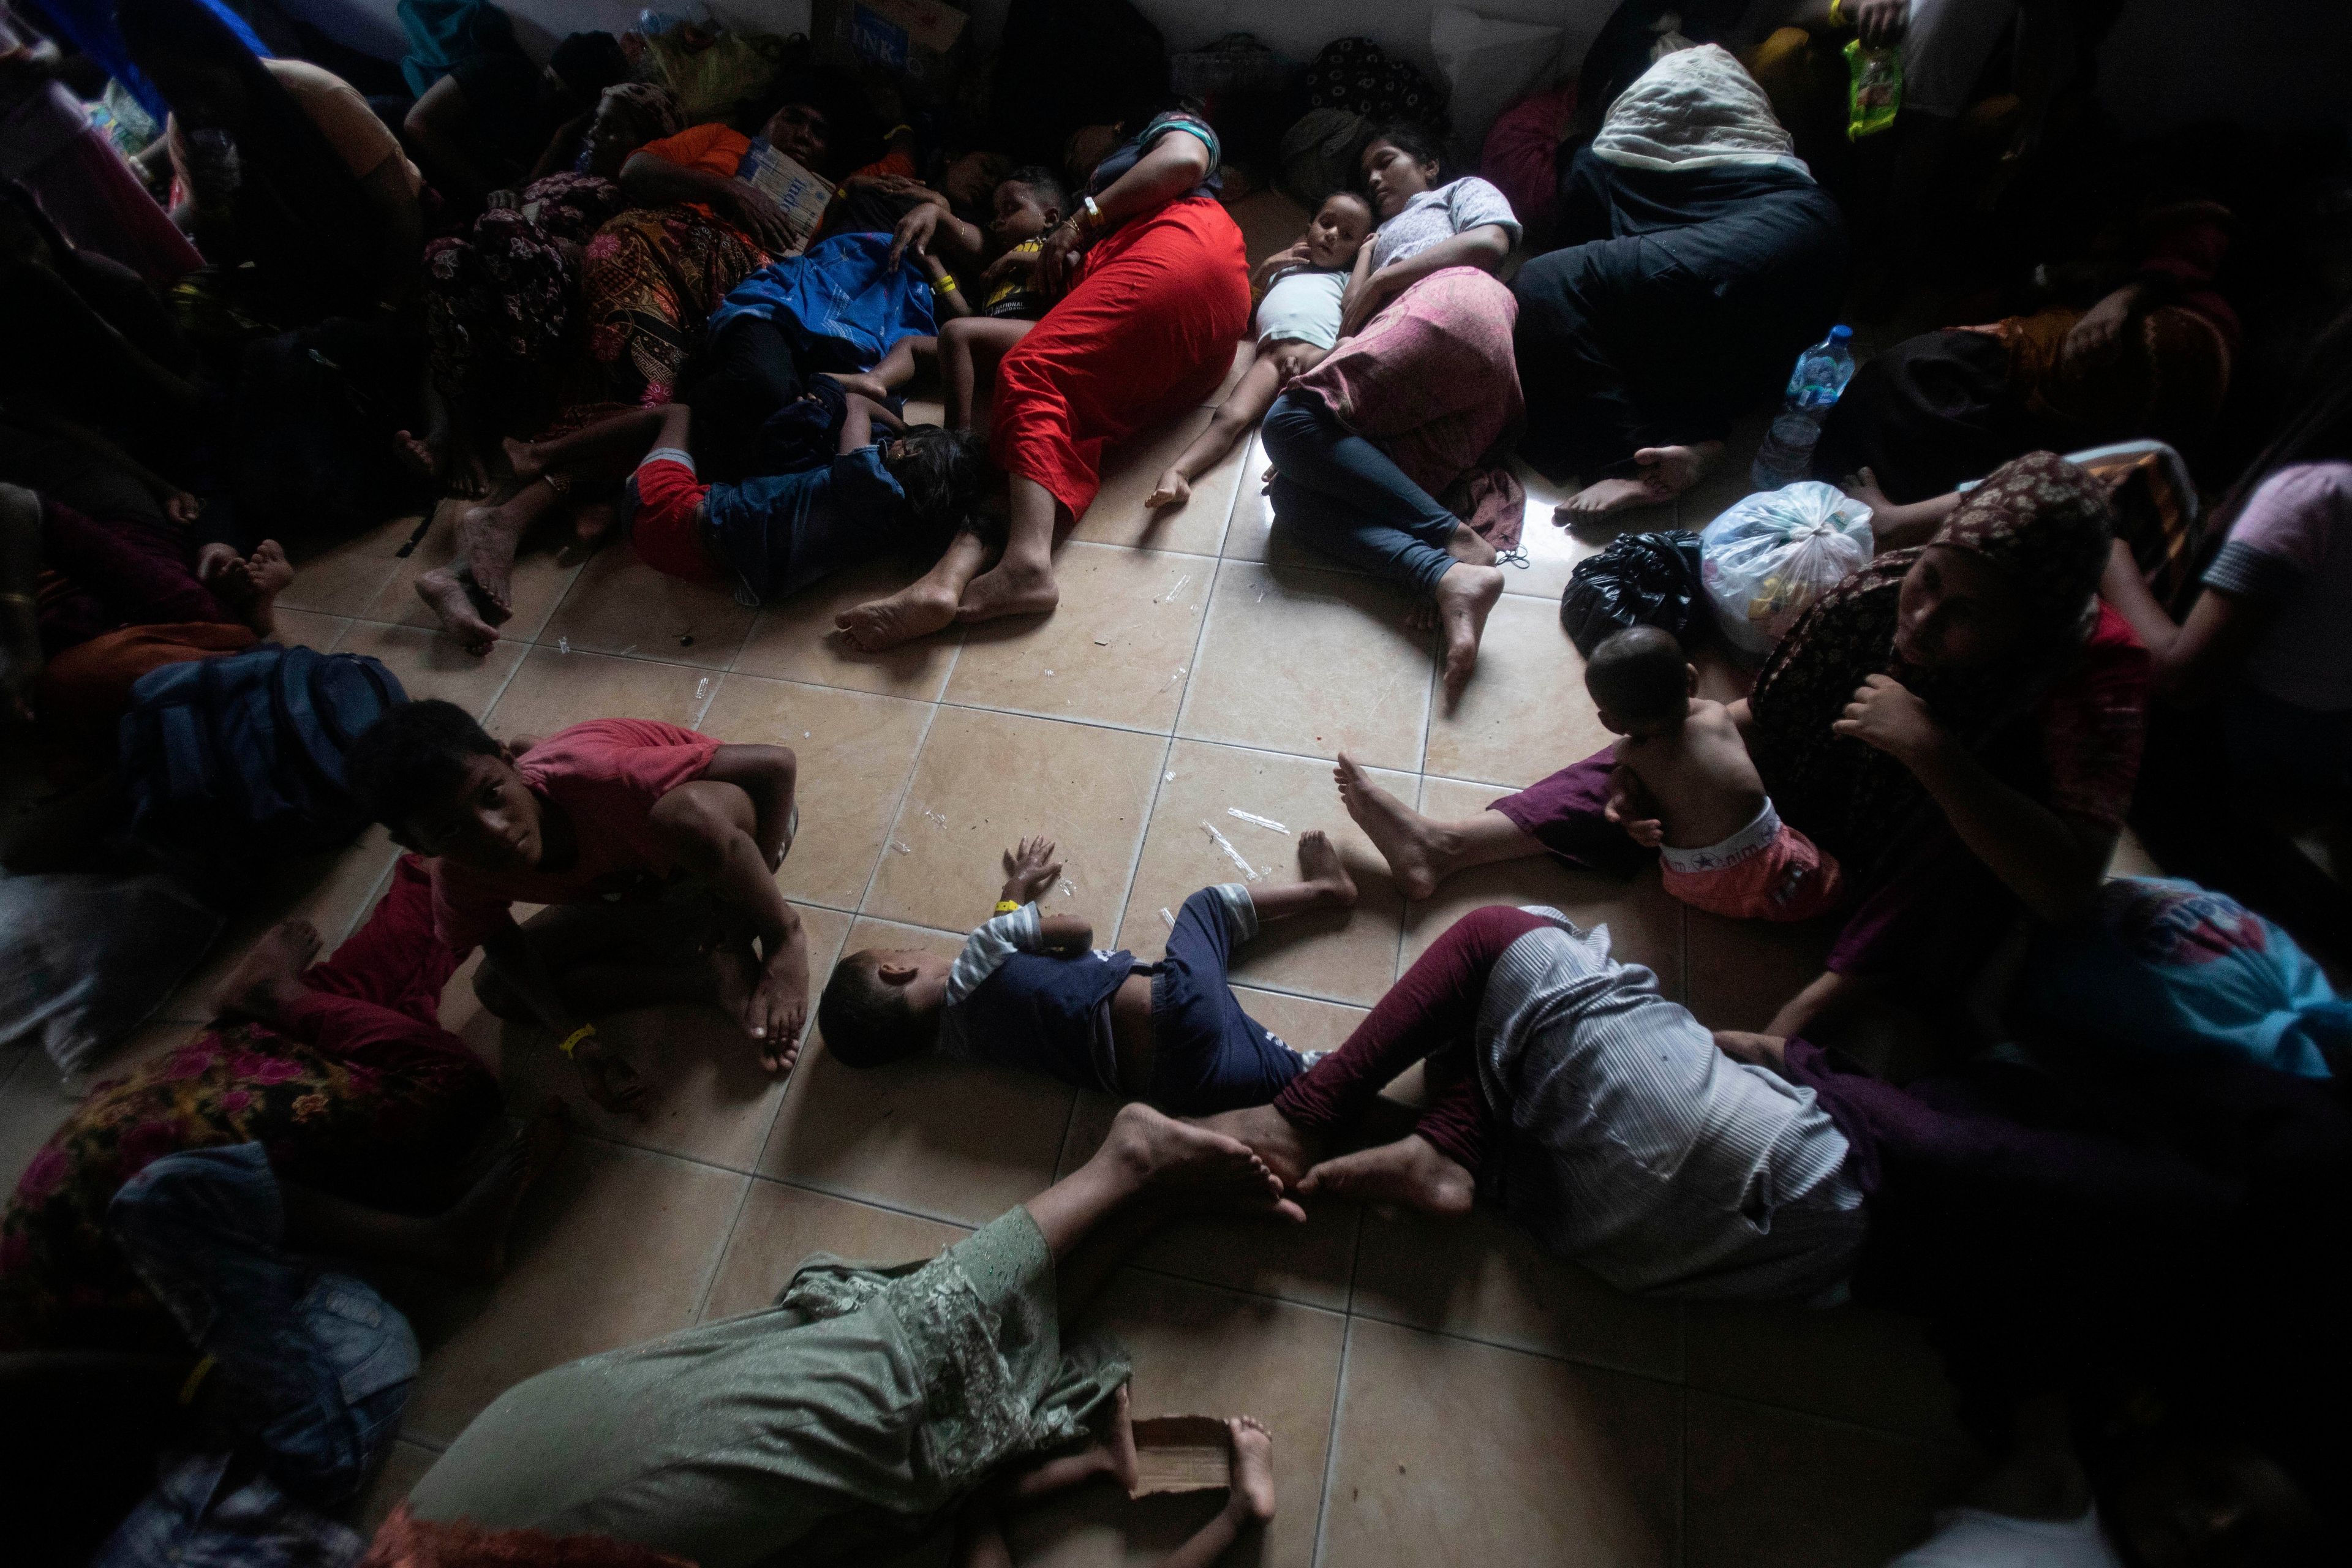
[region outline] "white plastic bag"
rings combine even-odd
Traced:
[[[1871,560],[1874,548],[1870,509],[1826,482],[1807,480],[1747,497],[1713,520],[1701,533],[1702,577],[1721,628],[1735,648],[1754,656],[1763,656],[1826,591]]]

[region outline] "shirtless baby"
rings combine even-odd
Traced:
[[[1595,649],[1586,667],[1586,683],[1602,725],[1618,735],[1609,812],[1637,840],[1661,848],[1665,891],[1693,907],[1732,918],[1790,921],[1809,919],[1835,906],[1843,891],[1837,862],[1778,816],[1729,708],[1696,695],[1696,676],[1674,636],[1653,626],[1635,626],[1612,635]]]

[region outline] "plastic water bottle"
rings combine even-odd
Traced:
[[[1783,407],[1771,423],[1751,468],[1751,485],[1757,489],[1775,489],[1808,477],[1822,423],[1855,372],[1849,326],[1834,325],[1826,339],[1807,349],[1799,358],[1788,386]]]

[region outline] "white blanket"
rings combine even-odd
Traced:
[[[1675,51],[1659,59],[1615,100],[1591,145],[1596,157],[1629,168],[1672,171],[1737,165],[1785,167],[1811,177],[1805,163],[1794,156],[1792,138],[1775,119],[1764,90],[1728,51],[1714,44]]]

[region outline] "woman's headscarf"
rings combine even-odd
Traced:
[[[2113,529],[2113,513],[2103,487],[2087,471],[2049,452],[2036,452],[2002,466],[1969,494],[1927,546],[1882,554],[1823,596],[1774,648],[1751,697],[1750,750],[1779,809],[1802,829],[1859,862],[1887,847],[1926,801],[1923,790],[1900,761],[1830,729],[1871,674],[1889,674],[1927,702],[1938,722],[1975,752],[2037,700],[2087,635]],[[1908,666],[1894,646],[1902,580],[1927,548],[1936,544],[1970,551],[1999,570],[2011,588],[2024,632],[2018,655],[1995,668],[1943,674]]]
[[[625,106],[638,132],[640,144],[677,135],[686,128],[683,113],[676,97],[667,89],[652,83],[631,81],[604,88],[601,100],[614,100]]]

